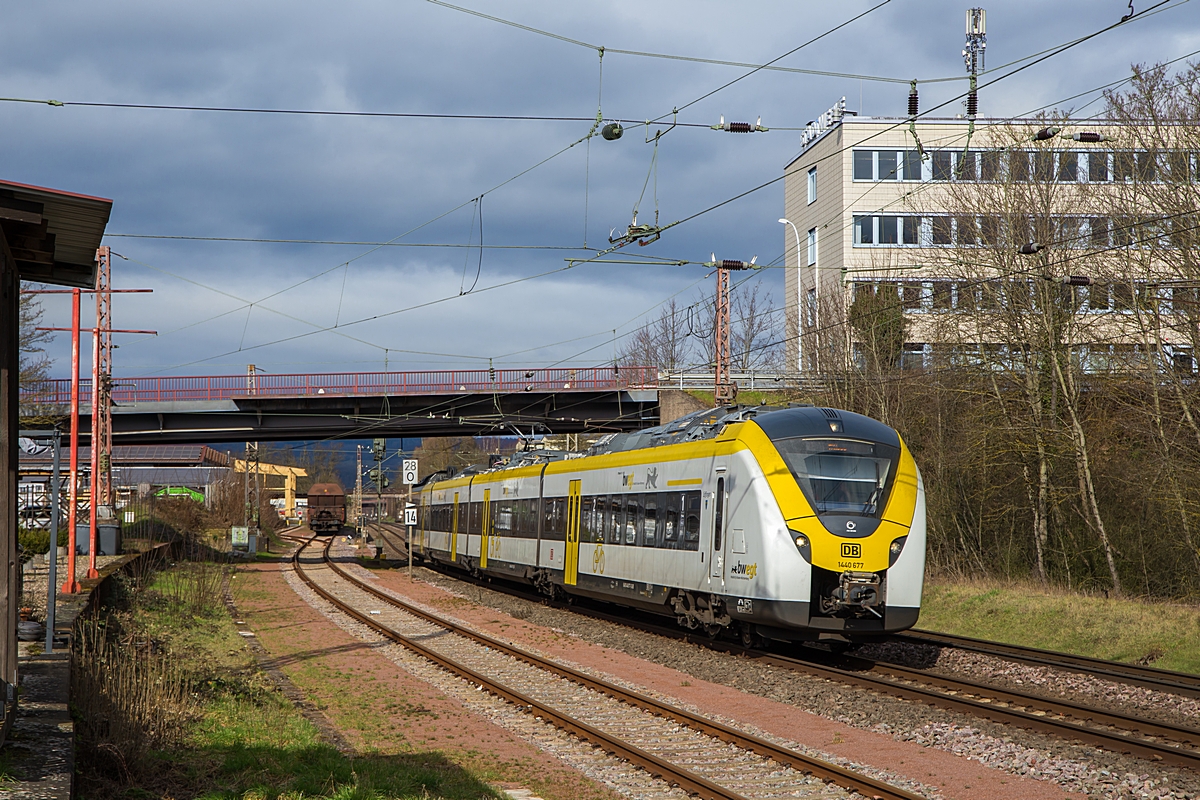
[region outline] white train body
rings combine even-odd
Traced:
[[[420,521],[415,536],[418,556],[475,573],[532,583],[548,594],[588,596],[676,617],[682,625],[717,633],[728,626],[763,638],[865,640],[913,626],[919,613],[925,561],[925,502],[919,471],[897,433],[883,424],[849,412],[810,408],[705,411],[650,431],[614,437],[582,457],[551,460],[532,455],[521,464],[427,483],[420,489]]]

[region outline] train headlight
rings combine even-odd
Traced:
[[[810,564],[812,563],[811,547],[811,543],[807,535],[796,531],[788,531],[793,539],[794,543],[803,559]]]
[[[903,550],[907,538],[906,536],[895,539],[891,544],[889,548],[889,567],[895,563]]]

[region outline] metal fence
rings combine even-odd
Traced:
[[[419,395],[465,393],[492,393],[587,391],[658,388],[658,373],[655,367],[608,367],[522,370],[496,369],[405,372],[284,374],[257,373],[253,375],[197,376],[177,376],[115,379],[111,400],[119,404],[226,400],[251,396],[294,397],[321,395]],[[21,387],[21,402],[27,405],[64,405],[70,402],[70,379],[52,379]],[[80,381],[80,403],[86,405],[91,403],[91,383],[89,379]]]
[[[644,366],[599,367],[526,370],[497,369],[400,372],[267,374],[210,376],[176,376],[116,379],[112,391],[113,402],[124,405],[142,403],[232,400],[253,396],[282,397],[378,395],[402,396],[465,393],[493,393],[597,391],[647,389],[715,390],[713,372],[659,372],[656,368]],[[823,390],[827,382],[808,374],[793,372],[743,372],[729,376],[742,390],[767,391],[778,389]],[[50,379],[21,387],[21,403],[27,406],[64,406],[70,402],[70,380]],[[86,407],[91,403],[91,380],[80,381],[80,403]]]

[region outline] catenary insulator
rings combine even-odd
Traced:
[[[755,124],[740,122],[726,122],[722,114],[719,123],[709,127],[714,130],[737,133],[767,132],[769,129],[761,124],[761,118],[760,116]]]
[[[915,80],[910,85],[910,92],[908,96],[908,115],[910,118],[918,116],[919,97]]]
[[[1070,275],[1060,279],[1061,283],[1068,286],[1090,286],[1095,284],[1094,280],[1088,276]]]
[[[623,128],[617,121],[604,125],[601,131],[602,138],[609,141],[614,141],[620,138],[623,134]]]
[[[1039,252],[1043,247],[1038,243],[1030,242],[1020,246],[1019,253],[1024,255],[1035,254]]]
[[[978,108],[978,96],[976,92],[971,92],[967,98],[967,116],[970,120],[976,117]]]
[[[1059,134],[1061,128],[1055,127],[1048,127],[1038,131],[1033,138],[1037,141],[1045,141],[1050,139]]]
[[[1110,139],[1103,134],[1096,132],[1080,132],[1072,134],[1063,134],[1063,138],[1068,138],[1075,141],[1094,143],[1107,141]]]

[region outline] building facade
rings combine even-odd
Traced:
[[[1104,122],[1060,123],[1060,127],[1044,120],[921,120],[869,118],[845,113],[843,102],[806,130],[802,151],[785,170],[786,290],[789,365],[810,373],[862,362],[863,333],[854,325],[853,304],[864,292],[880,298],[873,307],[902,309],[904,340],[897,366],[927,366],[939,351],[1004,348],[1013,334],[996,321],[1004,308],[1040,309],[1052,302],[1043,281],[1054,282],[1053,293],[1070,293],[1073,345],[1088,349],[1091,358],[1113,358],[1158,347],[1178,366],[1192,369],[1197,280],[1188,252],[1194,252],[1194,188],[1199,164],[1183,130],[1172,148],[1170,131],[1156,139]],[[1039,242],[1039,252],[1020,254],[1021,245]]]

